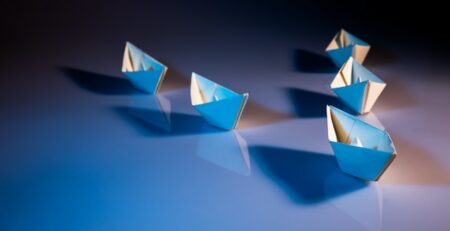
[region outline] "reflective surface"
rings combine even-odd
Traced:
[[[431,58],[432,54],[409,47],[394,39],[381,39],[363,30],[350,30],[357,36],[371,44],[379,43],[371,49],[364,64],[388,84],[370,113],[362,118],[379,123],[389,131],[399,155],[378,182],[369,184],[347,175],[339,169],[327,139],[325,106],[329,104],[347,110],[332,93],[329,86],[337,70],[325,55],[324,49],[339,27],[324,26],[317,30],[312,19],[302,23],[289,23],[298,12],[279,13],[276,8],[233,2],[239,6],[232,9],[230,4],[206,4],[138,1],[110,5],[90,3],[70,11],[70,4],[61,6],[62,11],[51,22],[38,18],[37,22],[47,25],[34,35],[32,44],[29,35],[14,51],[7,49],[0,70],[1,120],[0,139],[0,230],[296,230],[448,230],[450,207],[449,109],[450,85],[448,64]],[[209,125],[191,106],[189,94],[189,79],[191,71],[199,71],[238,92],[249,92],[251,96],[236,131],[225,132]],[[169,67],[158,96],[150,96],[137,91],[120,73],[124,41],[134,42]]]

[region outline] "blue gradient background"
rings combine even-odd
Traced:
[[[446,37],[427,26],[441,19],[414,17],[422,10],[433,10],[427,6],[418,6],[408,9],[383,2],[351,1],[343,5],[329,1],[310,2],[264,1],[185,2],[179,1],[134,1],[114,2],[50,1],[33,3],[4,1],[0,6],[3,36],[0,69],[0,230],[309,230],[448,230],[450,206],[449,108],[450,86]],[[344,174],[339,170],[327,139],[325,105],[330,104],[344,108],[328,88],[336,70],[325,56],[324,48],[341,26],[373,45],[365,65],[388,84],[372,112],[362,118],[390,131],[399,155],[378,182],[366,183]],[[239,92],[250,92],[250,99],[237,130],[233,132],[224,132],[209,126],[191,106],[189,96],[189,77],[193,70]],[[125,41],[130,41],[167,65],[169,69],[160,96],[171,108],[162,110],[158,98],[140,93],[121,75],[120,70]],[[168,115],[171,123],[160,123]]]

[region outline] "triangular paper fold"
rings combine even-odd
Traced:
[[[341,170],[351,175],[367,180],[377,181],[396,156],[396,151],[392,141],[389,135],[386,131],[375,127],[343,111],[331,106],[327,106],[328,138]]]
[[[370,45],[360,39],[349,33],[342,28],[334,37],[325,50],[326,52],[337,66],[340,67],[349,57],[353,57],[358,63],[363,63],[370,49]]]
[[[192,73],[191,86],[191,102],[194,107],[205,119],[210,124],[226,130],[234,129],[237,125],[248,98],[248,93],[239,94],[199,75],[195,73]]]
[[[347,61],[341,68],[331,84],[331,89],[339,98],[342,101],[351,109],[361,114],[368,113],[372,108],[378,98],[381,94],[386,85],[384,82],[375,75],[360,64],[350,57]]]
[[[134,86],[138,89],[150,94],[156,94],[162,82],[164,77],[167,70],[166,66],[144,52],[129,42],[127,42],[125,48],[122,67],[122,71],[129,79]]]

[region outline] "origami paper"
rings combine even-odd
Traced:
[[[384,130],[375,127],[343,111],[331,106],[327,106],[327,116],[328,138],[341,170],[346,173],[366,180],[370,180],[374,181],[378,180],[396,156],[396,151],[392,141],[388,133]]]
[[[386,85],[384,82],[375,75],[360,64],[350,57],[347,61],[341,68],[331,84],[332,91],[348,106],[355,111],[361,114],[369,112],[382,92]]]
[[[136,88],[150,94],[156,94],[162,82],[164,77],[167,70],[167,67],[138,48],[129,42],[126,42],[125,50],[123,60],[122,71],[129,79]]]
[[[227,131],[229,132],[224,132],[199,136],[196,152],[196,155],[205,160],[222,168],[241,175],[250,175],[251,171],[251,166],[247,141],[235,131]]]
[[[370,48],[370,45],[344,30],[345,29],[341,29],[334,37],[330,43],[325,50],[330,57],[336,65],[336,66],[340,67],[349,57],[353,57],[358,62],[362,64],[365,59]]]
[[[234,129],[237,125],[242,113],[248,98],[248,93],[239,94],[230,90],[195,73],[192,73],[191,84],[191,102],[194,107],[205,119],[209,123],[214,126],[227,130]]]

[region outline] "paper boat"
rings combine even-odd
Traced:
[[[227,130],[234,129],[237,125],[248,98],[248,93],[239,94],[232,91],[195,73],[192,73],[191,84],[191,103],[195,108],[205,119],[209,123],[214,126]]]
[[[167,70],[167,67],[138,48],[129,42],[127,42],[125,48],[123,60],[122,71],[129,79],[136,88],[150,94],[156,94],[162,82],[164,77]]]
[[[366,180],[370,180],[374,181],[378,180],[396,156],[396,151],[392,141],[388,133],[384,130],[375,127],[343,111],[331,106],[327,106],[327,116],[328,138],[335,155],[340,168],[343,172]]]
[[[384,82],[375,75],[360,64],[354,61],[354,60],[351,56],[346,63],[341,68],[331,84],[331,88],[336,95],[349,107],[355,111],[361,114],[369,112],[382,92],[386,85]]]
[[[336,66],[340,67],[349,57],[353,57],[358,62],[362,64],[366,57],[370,49],[370,45],[351,34],[347,32],[342,28],[334,37],[330,43],[325,50],[330,57],[336,65]]]

